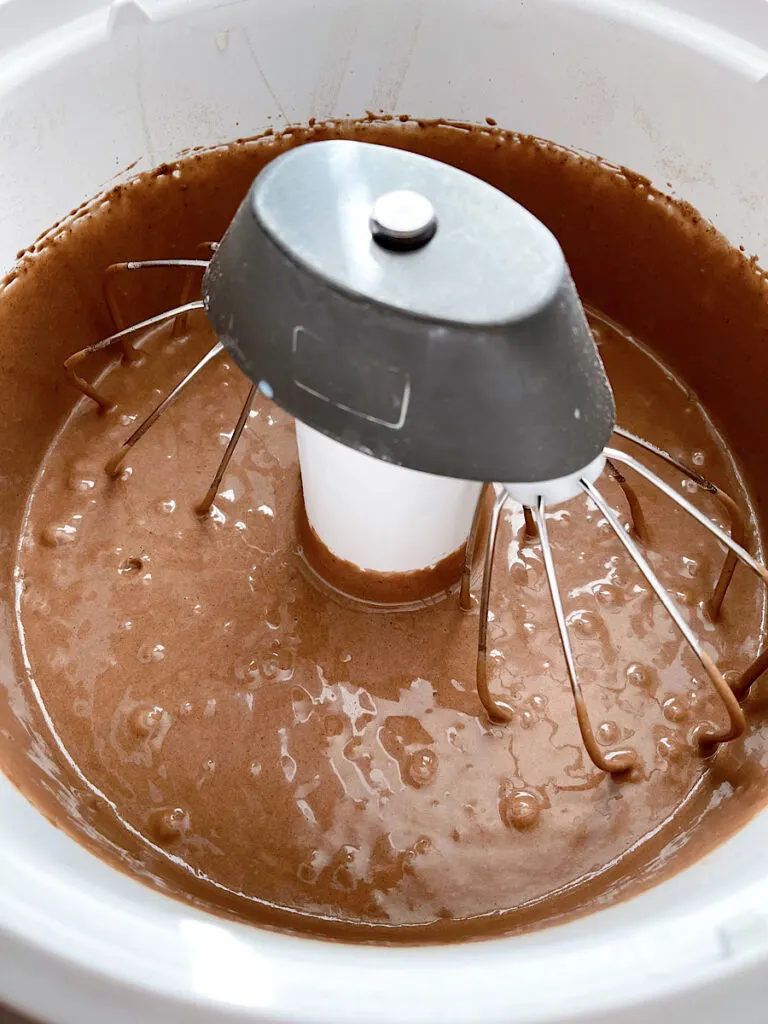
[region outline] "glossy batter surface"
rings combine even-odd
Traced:
[[[215,341],[201,313],[174,334],[169,325],[142,338],[142,362],[107,366],[100,387],[117,405],[106,414],[84,399],[73,409],[41,459],[20,536],[16,574],[17,614],[27,676],[89,793],[82,808],[95,845],[102,830],[126,852],[124,864],[156,884],[255,921],[346,937],[392,940],[451,939],[518,929],[605,904],[699,851],[696,822],[729,798],[708,839],[738,825],[756,803],[767,757],[759,706],[751,718],[752,738],[719,753],[713,766],[701,759],[692,733],[703,722],[725,722],[707,677],[597,512],[581,500],[550,512],[549,523],[561,587],[592,720],[606,749],[629,742],[642,764],[622,780],[595,770],[581,745],[537,543],[525,536],[521,510],[507,508],[498,542],[490,633],[492,690],[515,707],[515,721],[504,727],[488,722],[474,688],[478,612],[461,613],[455,595],[412,612],[374,612],[330,593],[307,569],[294,527],[300,488],[293,423],[265,398],[258,399],[208,519],[195,513],[240,411],[249,384],[224,355],[214,360],[131,454],[119,481],[106,476],[104,464],[135,426]],[[655,357],[599,313],[591,320],[616,396],[621,425],[649,439],[712,478],[749,511],[749,500],[730,456],[695,395]],[[724,558],[718,544],[647,485],[633,480],[650,529],[649,559],[723,669],[741,670],[758,650],[763,596],[746,572],[738,571],[717,625],[704,611]],[[150,215],[162,199],[165,225],[183,221],[199,195],[237,190],[248,145],[182,162],[179,174],[144,178],[114,199],[121,225]],[[715,499],[657,460],[642,458],[725,528],[729,520]],[[140,318],[154,285],[134,272],[119,296],[127,323]],[[422,130],[443,157],[450,138],[464,155],[476,136],[433,126]],[[545,166],[561,159],[557,149],[498,136]],[[107,238],[109,213],[101,210],[80,231],[79,246]],[[616,484],[604,477],[600,487],[627,522],[627,504]],[[82,335],[64,321],[62,348],[66,355],[83,345]],[[161,224],[151,246],[155,258],[174,246]],[[403,141],[404,127],[380,126],[375,141]],[[184,282],[171,276],[162,284],[166,301]],[[115,259],[132,257],[127,230]]]

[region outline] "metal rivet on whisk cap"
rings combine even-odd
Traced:
[[[417,192],[409,190],[394,190],[381,195],[374,203],[369,222],[372,235],[379,244],[387,248],[412,250],[423,246],[434,236],[437,226],[437,220],[434,208],[429,199]]]

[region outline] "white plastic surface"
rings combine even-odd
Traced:
[[[297,436],[305,506],[309,522],[325,545],[337,556],[363,569],[389,573],[409,572],[432,567],[465,544],[482,484],[436,476],[385,463],[346,447],[303,424],[297,422]]]
[[[185,147],[228,140],[289,121],[383,109],[425,116],[495,117],[501,124],[561,141],[625,164],[685,197],[746,250],[768,256],[768,218],[765,213],[768,149],[768,3],[764,0],[244,0],[123,0],[110,6],[91,0],[4,0],[0,13],[0,267],[56,219],[131,165],[148,169]],[[768,817],[765,813],[703,861],[643,896],[565,926],[524,937],[442,949],[378,949],[320,943],[237,926],[175,903],[106,867],[49,824],[0,778],[0,997],[57,1024],[254,1021],[299,1024],[466,1024],[470,1022],[632,1024],[674,1021],[678,1024],[765,1024],[768,963]]]
[[[520,504],[534,507],[537,503],[539,496],[543,498],[545,506],[557,505],[571,500],[582,492],[581,480],[584,479],[593,484],[602,473],[606,462],[605,456],[601,454],[594,459],[581,471],[561,477],[535,483],[505,483],[504,487],[511,499]]]

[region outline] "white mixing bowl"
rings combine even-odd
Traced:
[[[0,0],[0,269],[43,229],[130,166],[149,169],[189,146],[225,141],[287,122],[381,110],[478,120],[492,114],[500,124],[591,151],[640,172],[691,201],[735,243],[768,255],[768,2],[759,0],[144,0]],[[645,895],[577,921],[532,935],[442,948],[398,949],[345,946],[280,935],[227,922],[168,899],[111,869],[54,828],[0,776],[0,998],[46,1020],[68,1024],[247,1020],[309,1024],[406,1024],[412,1022],[679,1022],[765,1024],[768,947],[768,812],[703,860]],[[11,670],[3,654],[0,679]]]

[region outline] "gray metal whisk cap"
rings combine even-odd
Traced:
[[[206,309],[217,334],[245,374],[293,416],[338,441],[389,462],[432,473],[466,479],[535,482],[576,474],[600,455],[616,424],[612,393],[560,246],[548,229],[523,207],[483,181],[438,161],[399,150],[352,141],[329,141],[298,147],[275,159],[258,175],[212,259],[202,286]]]

